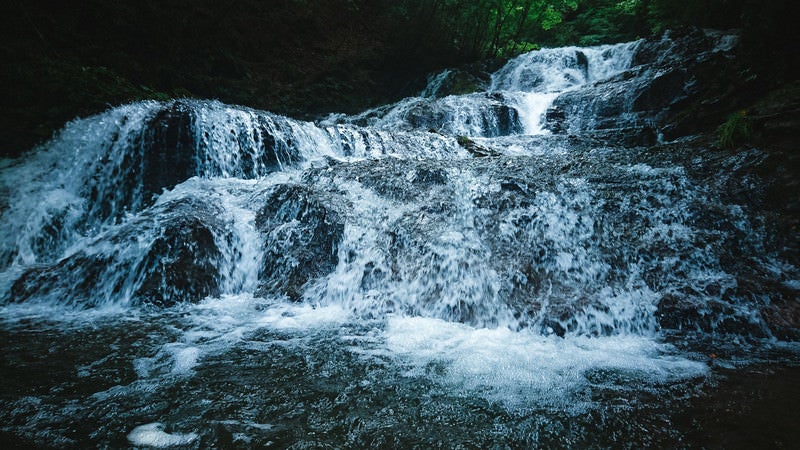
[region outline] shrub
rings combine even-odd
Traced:
[[[729,115],[726,121],[717,128],[717,133],[719,145],[723,148],[733,148],[750,137],[750,124],[745,111],[742,110]]]

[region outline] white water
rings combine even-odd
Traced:
[[[412,364],[407,376],[412,377],[426,376],[428,368],[435,363],[444,367],[443,380],[466,393],[478,392],[488,400],[498,402],[513,410],[538,405],[567,409],[579,414],[589,405],[579,400],[576,394],[590,385],[588,378],[592,371],[604,370],[622,373],[644,385],[656,385],[688,378],[706,376],[708,369],[704,363],[691,361],[672,354],[674,350],[645,337],[631,336],[597,339],[582,337],[564,339],[511,331],[505,328],[489,329],[476,329],[460,324],[419,317],[395,317],[390,319],[387,331],[387,345],[390,351],[406,358]]]
[[[543,119],[545,114],[555,98],[557,97],[558,93],[531,93],[526,92],[517,94],[513,97],[516,103],[516,107],[519,113],[521,122],[526,134],[533,135],[539,135],[546,134],[549,132],[544,127]]]
[[[558,94],[610,77],[628,68],[638,42],[604,47],[549,49],[520,56],[493,75],[490,92],[435,98],[445,75],[434,77],[424,95],[353,117],[334,116],[320,123],[302,122],[265,112],[204,101],[131,104],[68,125],[52,142],[0,170],[0,189],[9,199],[0,221],[0,310],[8,320],[45,316],[69,322],[107,308],[122,317],[131,317],[151,302],[164,308],[163,324],[177,334],[158,342],[150,355],[132,360],[138,382],[97,393],[93,400],[101,404],[119,393],[151,392],[214,368],[207,363],[244,346],[266,356],[275,345],[300,353],[340,347],[373,365],[389,362],[407,379],[439,382],[457,396],[477,396],[515,411],[542,406],[581,413],[591,403],[583,394],[597,372],[623,374],[636,386],[655,386],[705,376],[707,365],[663,342],[656,309],[665,294],[689,296],[702,306],[736,289],[736,277],[724,270],[713,247],[717,236],[693,222],[692,214],[714,196],[670,161],[638,162],[616,155],[630,150],[572,148],[563,141],[549,140],[542,115]],[[299,293],[296,304],[288,292],[261,291],[270,232],[280,237],[288,268],[313,267],[289,282]],[[142,418],[127,437],[133,445],[189,445],[197,435],[164,432],[160,424]],[[258,218],[271,194],[283,186],[301,186],[304,198],[287,198],[275,208],[301,211],[269,230],[258,230]],[[159,121],[166,110],[187,129],[177,144],[160,148]],[[732,206],[721,213],[745,239],[759,240],[745,212]],[[500,156],[473,160],[457,136],[466,136]],[[745,305],[730,314],[759,326],[758,313]],[[182,281],[196,282],[207,274],[210,288],[187,293]],[[150,158],[157,152],[186,157],[174,165]],[[330,241],[333,255],[314,253]],[[199,246],[191,236],[212,236]],[[320,262],[332,259],[330,271]],[[183,249],[196,257],[187,262]]]
[[[163,431],[164,425],[160,423],[149,423],[151,424],[141,425],[137,427],[129,433],[128,438],[131,444],[138,446],[144,446],[160,448],[165,448],[190,444],[198,438],[197,434],[193,433],[179,434],[181,433],[167,433]]]
[[[384,106],[353,116],[331,115],[324,123],[357,123],[384,130],[433,130],[439,133],[472,137],[492,137],[513,134],[539,135],[548,133],[543,126],[544,114],[558,94],[611,77],[629,68],[634,53],[640,42],[582,48],[576,47],[545,49],[528,53],[513,59],[492,75],[488,93],[441,96],[443,82],[453,73],[449,69],[428,78],[428,84],[418,96],[405,99],[393,105]]]
[[[606,79],[629,68],[633,55],[640,41],[622,44],[587,47],[569,47],[549,49],[527,53],[513,59],[493,75],[490,90],[495,91],[503,90],[547,93],[562,92],[573,89],[581,85]]]

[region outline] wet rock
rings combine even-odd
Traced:
[[[583,134],[583,138],[589,138],[605,144],[620,145],[629,147],[636,146],[650,146],[656,144],[658,140],[657,130],[650,126],[646,125],[641,126],[618,128],[614,128],[590,131]]]
[[[26,301],[33,298],[47,298],[55,303],[87,307],[110,303],[125,302],[151,304],[159,306],[171,306],[178,303],[198,301],[209,295],[219,295],[221,252],[216,243],[216,236],[225,236],[225,225],[218,217],[219,211],[212,207],[195,201],[184,200],[165,204],[144,213],[140,219],[112,229],[82,250],[72,254],[52,264],[29,268],[13,284],[9,301],[13,303]],[[119,244],[120,249],[108,248]]]
[[[502,59],[489,59],[452,69],[448,69],[442,72],[429,76],[428,80],[428,84],[421,94],[422,97],[436,98],[440,98],[452,95],[462,95],[487,90],[491,81],[491,74],[502,67],[506,61]]]
[[[647,84],[639,87],[639,93],[633,98],[632,111],[658,111],[665,108],[669,108],[674,105],[687,98],[688,95],[687,90],[690,79],[688,73],[681,69],[677,69],[655,74],[653,78],[649,79]]]
[[[410,202],[417,200],[424,193],[430,193],[439,189],[447,189],[450,178],[445,164],[435,161],[416,161],[412,162],[394,159],[385,159],[378,162],[359,162],[342,168],[342,174],[358,182],[382,196],[392,200]]]
[[[490,149],[482,146],[478,144],[474,141],[468,137],[464,136],[459,136],[457,139],[458,144],[467,151],[474,156],[477,157],[496,156],[498,153]]]
[[[745,119],[750,126],[753,136],[759,144],[766,143],[771,147],[789,152],[796,153],[796,141],[797,131],[800,127],[800,81],[795,81],[772,90],[750,107],[739,111],[744,114]]]
[[[265,256],[259,285],[256,295],[262,296],[273,295],[285,295],[294,300],[300,300],[306,283],[332,273],[339,261],[338,248],[344,233],[344,207],[335,196],[301,185],[287,184],[279,186],[268,195],[265,205],[260,209],[256,217],[256,227],[265,237]]]
[[[78,306],[91,307],[103,302],[97,302],[92,298],[93,294],[105,281],[108,267],[113,265],[113,258],[108,256],[87,254],[83,252],[79,252],[51,266],[44,265],[27,269],[12,285],[10,295],[8,299],[9,303],[21,303],[33,298],[51,298],[58,304],[65,304]],[[118,290],[121,286],[113,288]]]
[[[520,132],[522,128],[517,110],[509,105],[499,92],[494,94],[475,94],[471,99],[466,126],[481,130],[480,135],[488,137],[509,135]],[[446,99],[435,101],[419,101],[403,113],[403,118],[412,129],[452,131],[454,123],[464,119],[454,119],[463,114],[463,105],[452,104]]]
[[[762,316],[772,332],[774,336],[781,340],[790,341],[800,341],[800,302],[795,298],[774,303],[763,307],[761,311]]]
[[[707,130],[719,123],[721,118],[732,106],[733,99],[726,91],[735,80],[731,70],[732,56],[730,52],[732,45],[723,45],[724,42],[735,42],[735,36],[703,31],[696,29],[688,29],[677,32],[668,32],[657,39],[645,41],[637,47],[630,69],[611,78],[561,95],[555,100],[546,115],[546,127],[556,133],[576,133],[604,131],[612,143],[626,145],[649,145],[654,143],[653,137],[658,134],[670,140]]]
[[[198,301],[208,296],[220,295],[220,279],[219,269],[222,255],[214,237],[224,235],[222,224],[214,215],[219,211],[198,211],[193,204],[179,204],[172,209],[173,218],[160,227],[158,237],[152,242],[146,255],[135,270],[140,280],[134,296],[140,302],[164,306],[170,306],[178,303]]]
[[[195,162],[196,144],[192,129],[192,106],[181,102],[172,102],[161,107],[154,116],[144,123],[139,133],[128,137],[131,141],[123,141],[119,131],[104,144],[106,153],[100,161],[94,162],[96,172],[86,181],[83,196],[88,197],[91,207],[89,215],[101,221],[108,219],[120,220],[129,212],[143,209],[151,205],[164,189],[170,189],[194,175],[196,171]],[[124,116],[120,122],[121,129],[129,119]]]
[[[488,87],[490,76],[488,73],[475,72],[475,73],[460,69],[451,69],[431,77],[428,85],[425,90],[421,93],[421,97],[436,98],[440,98],[452,95],[461,95],[468,94],[484,90]]]
[[[496,119],[496,132],[487,134],[488,137],[497,136],[502,136],[521,133],[523,129],[517,109],[508,106],[504,103],[500,103],[492,105],[492,111]],[[490,129],[493,127],[486,127]]]
[[[147,124],[142,137],[142,187],[147,195],[151,198],[160,194],[165,189],[170,189],[194,175],[196,171],[195,163],[196,145],[193,129],[192,106],[179,101],[168,104]]]
[[[547,124],[547,128],[552,132],[558,134],[563,134],[569,132],[569,125],[567,121],[567,110],[560,104],[552,104],[545,113],[545,123]]]
[[[587,57],[584,53],[580,51],[576,51],[576,60],[578,68],[580,69],[585,79],[589,79],[588,72],[588,68],[589,62]]]
[[[637,48],[632,60],[632,65],[652,65],[661,66],[680,65],[700,57],[704,52],[712,51],[717,47],[722,36],[717,32],[711,31],[707,32],[695,27],[684,27],[675,29],[667,30],[661,35],[646,41]]]

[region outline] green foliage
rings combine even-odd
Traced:
[[[718,141],[720,146],[728,149],[733,148],[745,141],[750,137],[751,131],[749,120],[746,115],[746,111],[742,110],[729,115],[726,121],[717,128]]]
[[[628,14],[635,14],[638,8],[640,8],[643,0],[623,0],[616,3],[616,8],[622,12]]]
[[[458,137],[457,135],[457,140],[458,144],[462,146],[466,146],[472,144],[473,142],[469,137],[461,135],[459,135]]]
[[[565,15],[575,10],[579,5],[579,0],[425,0],[419,1],[405,0],[403,10],[412,25],[413,34],[425,36],[424,41],[449,47],[460,60],[465,61],[489,57],[512,56],[533,48],[537,36],[561,23]]]
[[[574,11],[564,15],[562,21],[549,30],[536,36],[539,43],[549,46],[580,45],[594,45],[632,40],[650,33],[647,25],[646,0],[581,0]]]

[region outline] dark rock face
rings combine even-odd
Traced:
[[[135,296],[140,302],[164,306],[168,306],[178,303],[197,301],[208,296],[219,295],[220,279],[219,268],[222,255],[215,240],[215,234],[220,235],[223,231],[221,222],[214,217],[215,210],[199,212],[190,205],[177,205],[176,211],[184,211],[161,226],[161,232],[150,246],[149,250],[136,269],[138,281]]]
[[[113,136],[106,144],[106,154],[95,166],[96,171],[86,185],[84,196],[89,199],[91,209],[88,215],[96,220],[119,220],[127,213],[148,207],[164,189],[170,189],[196,174],[196,144],[192,131],[192,107],[180,101],[167,104],[145,123],[141,131],[132,142],[120,142],[121,136]],[[124,120],[120,127],[125,125]]]
[[[746,109],[742,108],[738,112],[743,115],[749,126],[753,139],[760,144],[767,144],[775,152],[797,153],[797,132],[800,128],[800,79],[791,83],[775,88]],[[793,170],[798,174],[798,158],[794,156],[793,160],[787,161],[790,165],[786,169]],[[800,182],[795,176],[795,183]]]
[[[585,79],[589,79],[588,72],[588,66],[589,62],[587,57],[584,53],[580,51],[576,51],[576,61],[577,65],[580,69]]]
[[[475,125],[483,131],[482,135],[486,137],[504,136],[521,132],[522,128],[517,110],[509,105],[499,92],[490,94],[475,94],[474,98],[480,109],[480,114],[476,114],[470,119],[478,123],[466,123],[470,125]],[[412,129],[449,131],[450,123],[458,112],[453,106],[448,104],[445,100],[420,102],[405,113],[404,118]]]
[[[13,303],[33,298],[50,298],[55,303],[65,303],[83,307],[88,307],[119,301],[119,297],[128,298],[130,302],[168,306],[185,302],[196,302],[209,295],[219,295],[221,251],[217,245],[215,236],[225,236],[224,224],[218,217],[220,211],[211,206],[194,201],[185,200],[167,203],[151,210],[139,220],[114,228],[84,249],[53,264],[28,269],[12,286],[9,301]],[[129,247],[115,250],[107,250],[109,243]],[[147,242],[139,241],[140,236],[154,236],[155,240]]]
[[[474,63],[458,68],[450,69],[445,72],[429,77],[429,83],[427,88],[423,91],[422,96],[433,98],[440,98],[452,95],[462,95],[487,90],[491,80],[491,74],[502,67],[506,61],[501,59],[494,59]],[[432,79],[436,79],[436,83],[431,84]]]
[[[149,200],[161,194],[163,189],[170,189],[189,178],[196,173],[196,160],[197,144],[192,130],[193,120],[191,106],[178,101],[169,104],[163,109],[148,123],[142,138],[143,176],[142,188]]]
[[[668,140],[707,130],[722,121],[723,115],[733,107],[733,100],[727,91],[735,80],[730,67],[734,60],[731,51],[736,41],[736,36],[693,29],[665,33],[661,38],[640,43],[633,58],[631,69],[607,80],[563,94],[556,99],[546,115],[547,127],[556,133],[593,133],[611,131],[602,136],[611,142],[626,145],[649,145],[655,143],[655,137],[659,135]]]
[[[265,236],[265,257],[257,295],[285,295],[294,300],[301,300],[304,285],[310,280],[319,278],[333,271],[338,263],[338,246],[344,234],[344,220],[341,213],[342,207],[334,196],[299,185],[281,185],[269,194],[265,205],[258,213],[256,219],[256,227]]]

